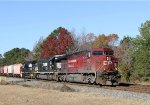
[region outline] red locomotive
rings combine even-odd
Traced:
[[[118,62],[117,58],[115,58],[113,54],[113,50],[109,48],[97,48],[90,51],[83,51],[68,55],[67,56],[67,60],[65,60],[61,61],[61,68],[58,72],[58,80],[61,81],[78,82],[88,83],[93,84],[93,83],[105,85],[109,84],[113,85],[114,84],[118,84],[120,80],[121,77],[117,69]],[[59,64],[58,62],[57,66]]]

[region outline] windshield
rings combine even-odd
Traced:
[[[101,51],[94,51],[93,54],[94,56],[98,56],[103,55],[103,52]]]
[[[104,54],[107,55],[113,55],[113,51],[105,51]]]

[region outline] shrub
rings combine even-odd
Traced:
[[[143,77],[142,76],[141,81],[146,82],[150,82],[150,77]]]

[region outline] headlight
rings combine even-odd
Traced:
[[[107,57],[107,62],[109,60],[110,62],[111,58],[112,57]]]
[[[103,65],[108,65],[108,62],[107,61],[103,61]]]
[[[108,64],[112,64],[112,61],[108,61]]]

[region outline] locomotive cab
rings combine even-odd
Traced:
[[[39,79],[44,79],[53,80],[57,80],[58,74],[59,70],[60,72],[61,66],[61,60],[65,60],[63,59],[67,60],[66,59],[64,55],[56,55],[50,58],[44,59],[40,59],[37,64],[38,66],[38,72],[36,74],[36,78]]]
[[[100,49],[95,49],[91,52],[92,56],[91,57],[91,61],[93,61],[93,67],[96,72],[96,81],[97,83],[106,85],[106,84],[110,85],[109,84],[113,85],[111,84],[118,84],[120,80],[120,76],[121,77],[119,73],[118,72],[117,65],[118,67],[118,62],[117,58],[115,58],[113,54],[114,54],[112,49],[108,48],[104,48]]]
[[[107,48],[102,48],[104,49],[96,49],[91,52],[92,54],[91,61],[94,61],[92,62],[96,64],[92,66],[95,66],[95,70],[97,71],[104,72],[109,72],[117,70],[117,67],[118,63],[116,58],[114,57],[113,52],[111,49]]]
[[[35,75],[34,75],[37,70],[36,71],[37,67],[37,61],[27,61],[23,63],[22,76],[25,78],[35,78]]]

